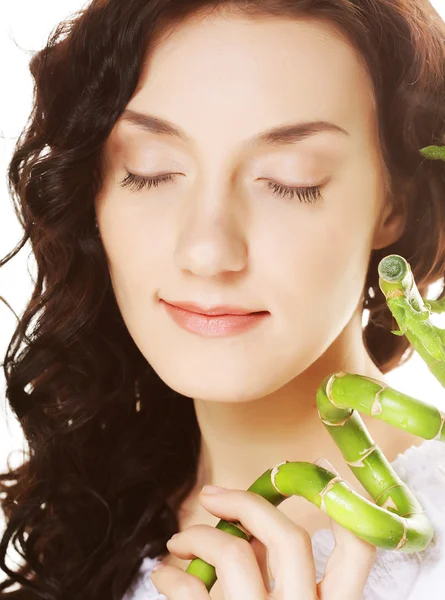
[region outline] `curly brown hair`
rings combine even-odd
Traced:
[[[1,502],[7,526],[0,544],[1,566],[8,578],[0,584],[0,598],[60,600],[120,600],[140,567],[143,557],[167,554],[166,542],[178,529],[177,509],[195,486],[201,437],[192,402],[169,388],[146,361],[126,329],[113,293],[104,249],[95,229],[94,201],[103,183],[103,145],[136,89],[147,52],[164,29],[199,11],[229,9],[249,17],[277,16],[292,19],[308,17],[330,21],[344,32],[368,66],[374,87],[383,157],[391,182],[388,198],[407,216],[405,232],[393,245],[372,252],[363,295],[363,309],[370,312],[362,337],[373,361],[384,374],[407,361],[413,350],[405,336],[392,336],[395,323],[378,286],[378,262],[389,253],[401,254],[410,262],[420,294],[425,295],[430,284],[445,276],[445,171],[443,163],[421,158],[420,147],[445,144],[445,23],[427,0],[96,0],[55,28],[45,48],[35,53],[29,64],[34,83],[33,111],[16,144],[8,169],[9,187],[24,234],[18,245],[0,263],[2,267],[30,240],[38,268],[34,291],[8,345],[4,363],[7,398],[22,427],[30,452],[24,464],[0,476]],[[14,572],[4,562],[10,542],[24,561]]]

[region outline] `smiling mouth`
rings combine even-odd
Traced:
[[[165,303],[172,307],[177,308],[196,314],[207,316],[245,315],[254,314],[267,314],[269,311],[253,311],[239,307],[228,305],[222,305],[207,309],[191,302],[179,302],[177,303],[167,302],[161,299],[161,302]]]
[[[244,314],[226,314],[208,315],[193,312],[165,302],[162,303],[167,312],[176,324],[186,331],[206,337],[222,337],[242,333],[252,328],[266,319],[264,318],[271,315],[268,311],[263,311]]]

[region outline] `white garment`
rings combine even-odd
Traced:
[[[362,600],[443,600],[445,594],[445,443],[435,440],[426,440],[419,446],[412,446],[394,460],[392,466],[399,476],[405,482],[421,504],[435,531],[434,539],[424,551],[408,554],[402,552],[377,549],[376,558],[366,584]],[[160,559],[145,557],[136,578],[122,600],[167,600],[163,594],[159,593],[150,578],[152,568]],[[312,537],[313,553],[317,576],[317,583],[322,579],[326,562],[334,547],[334,539],[331,529],[322,529],[315,532]]]

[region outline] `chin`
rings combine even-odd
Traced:
[[[218,402],[243,402],[252,401],[272,393],[284,386],[295,376],[295,369],[289,369],[287,373],[276,364],[274,368],[270,368],[271,362],[268,358],[268,368],[256,361],[228,361],[224,366],[215,362],[213,365],[205,364],[199,360],[187,361],[172,360],[171,354],[169,360],[164,362],[149,361],[155,371],[165,384],[178,393],[189,398]]]

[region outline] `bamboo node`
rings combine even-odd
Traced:
[[[320,509],[324,512],[326,512],[325,501],[325,497],[327,493],[331,490],[336,483],[343,482],[342,478],[340,476],[336,476],[331,479],[323,489],[318,494],[321,500],[321,502]]]
[[[416,516],[420,514],[425,514],[425,511],[423,510],[418,510],[420,511],[415,511],[407,513],[398,516],[405,518],[411,516]]]
[[[368,457],[371,453],[377,449],[379,448],[377,446],[374,442],[369,448],[365,450],[363,454],[359,460],[353,462],[351,461],[346,461],[347,465],[351,467],[360,467],[360,468],[365,466],[363,462],[364,459]]]
[[[385,384],[386,385],[382,385],[380,390],[376,393],[374,401],[371,408],[371,416],[380,415],[383,411],[382,405],[380,400],[380,396],[383,392],[385,390],[389,387]]]
[[[397,483],[384,490],[375,500],[376,504],[378,504],[380,499],[383,495],[388,493],[391,490],[398,487],[405,487],[405,484],[401,483]]]
[[[380,395],[381,389],[376,395],[372,405],[371,408],[371,416],[379,415],[382,414],[383,410],[382,405],[378,396],[379,393]]]
[[[400,290],[396,289],[389,291],[386,296],[387,299],[391,299],[404,296],[404,292]]]
[[[381,505],[382,508],[387,509],[391,508],[398,512],[399,508],[396,504],[392,496],[388,496],[388,497],[383,504],[384,505]]]
[[[286,460],[274,466],[271,471],[271,482],[276,491],[281,495],[285,497],[291,497],[292,495],[293,494],[289,495],[285,494],[277,487],[275,479],[276,479],[276,475],[278,474],[279,468],[281,465],[291,462]]]
[[[398,550],[405,546],[407,542],[407,537],[406,532],[407,528],[406,521],[404,520],[402,520],[404,531],[403,529],[403,534],[395,550]]]
[[[339,378],[345,376],[346,374],[345,372],[341,371],[333,374],[329,379],[326,386],[326,394],[328,398],[328,399],[334,407],[341,409],[343,409],[343,407],[336,404],[332,396],[332,388],[334,381],[337,377]]]
[[[339,421],[330,421],[322,418],[320,414],[319,412],[319,414],[321,421],[326,425],[333,427],[339,426],[343,426],[351,417],[354,412],[352,408],[349,413],[343,420]]]

